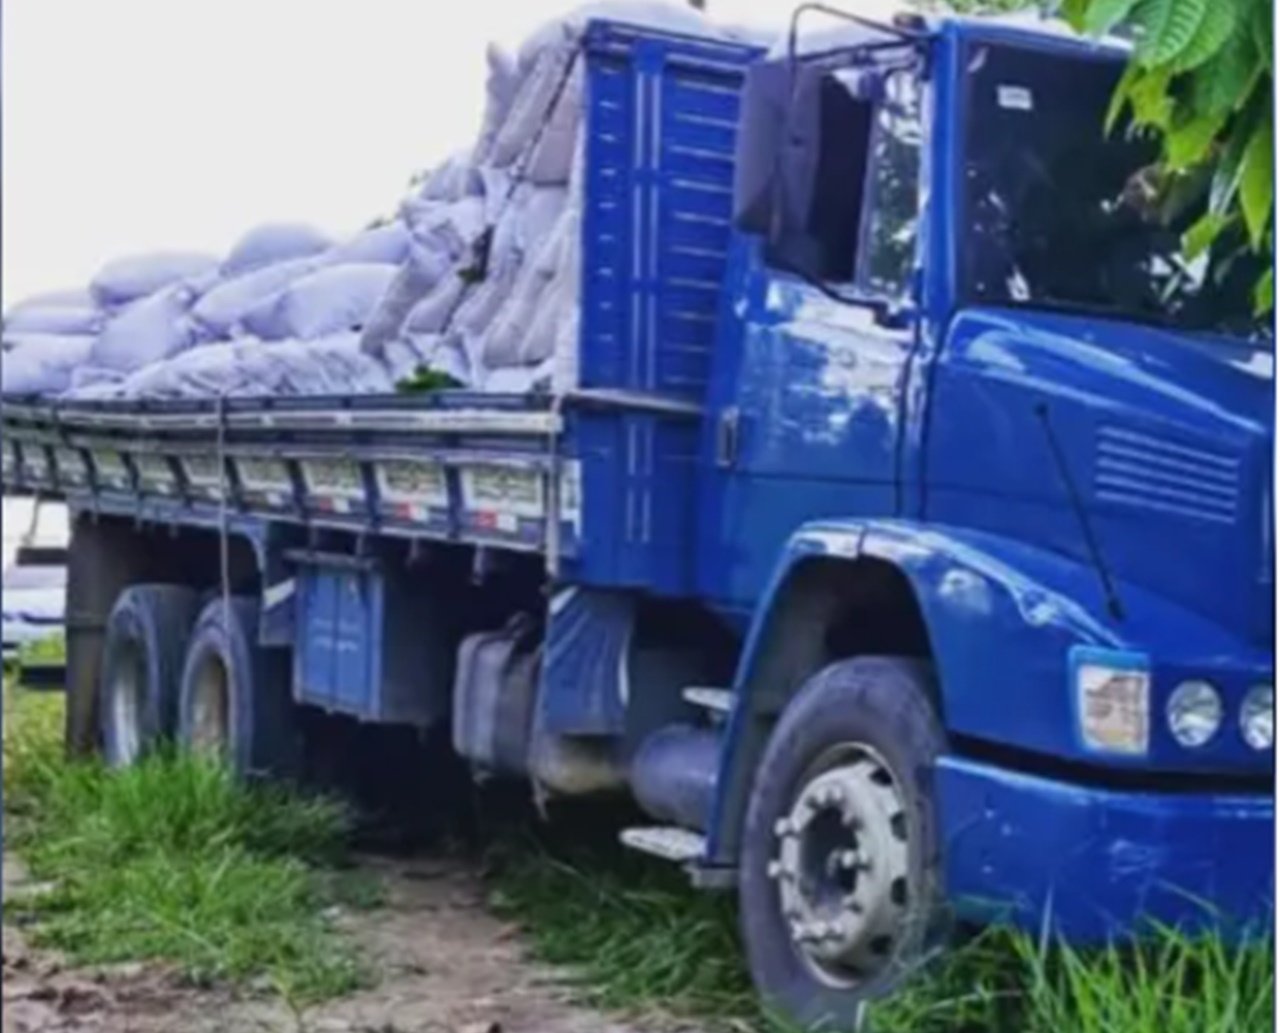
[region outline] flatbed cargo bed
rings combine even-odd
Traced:
[[[87,402],[9,401],[3,408],[3,490],[64,499],[72,508],[152,522],[243,530],[247,520],[543,553],[550,573],[596,583],[637,585],[678,594],[689,575],[680,549],[688,507],[669,503],[690,497],[700,410],[690,403],[631,392],[583,391],[561,396],[473,394],[466,392],[344,398],[159,402]]]

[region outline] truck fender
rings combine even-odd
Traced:
[[[898,581],[897,593],[909,592],[922,624],[918,654],[932,660],[939,688],[938,706],[948,734],[970,734],[1024,748],[1069,754],[1078,744],[1062,740],[1074,730],[1066,684],[1066,664],[1073,645],[1123,650],[1125,639],[1107,615],[1096,572],[1068,558],[996,536],[904,521],[827,520],[804,525],[788,540],[754,616],[735,679],[735,707],[728,723],[708,838],[708,859],[715,864],[734,865],[743,817],[758,762],[776,718],[807,677],[840,657],[827,654],[817,637],[795,633],[826,616],[830,601],[817,598],[804,582],[815,583],[814,571],[827,571],[826,578],[853,578],[873,569]],[[867,652],[904,652],[893,644],[873,642]]]

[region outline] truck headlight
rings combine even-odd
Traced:
[[[1272,685],[1258,685],[1251,689],[1244,698],[1240,713],[1240,726],[1242,735],[1247,744],[1255,750],[1267,750],[1272,747],[1274,740],[1274,690]]]
[[[1167,700],[1166,713],[1169,728],[1176,741],[1184,747],[1193,748],[1202,746],[1212,739],[1222,724],[1224,709],[1222,699],[1218,692],[1210,683],[1200,680],[1191,680],[1179,684]]]
[[[1086,747],[1093,751],[1140,756],[1147,752],[1149,744],[1149,698],[1150,678],[1149,671],[1135,663],[1109,663],[1105,654],[1083,660],[1076,668],[1077,711],[1081,735]],[[1127,659],[1123,654],[1114,654]]]

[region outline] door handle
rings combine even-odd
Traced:
[[[739,407],[733,406],[722,410],[719,416],[716,431],[716,465],[722,468],[731,468],[736,465],[740,446],[741,426],[741,413]]]

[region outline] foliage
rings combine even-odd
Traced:
[[[1185,235],[1184,248],[1190,259],[1209,253],[1219,271],[1249,249],[1269,257],[1269,269],[1255,287],[1255,303],[1259,313],[1272,310],[1274,303],[1273,79],[1272,0],[1062,0],[1062,13],[1077,30],[1098,36],[1123,31],[1134,37],[1134,53],[1117,91],[1107,127],[1113,130],[1127,111],[1136,129],[1155,132],[1162,141],[1163,186],[1172,194],[1190,195],[1207,201],[1206,213]]]
[[[675,1013],[740,1033],[801,1033],[763,1009],[750,984],[739,946],[733,897],[693,890],[679,870],[618,849],[600,822],[592,821],[591,830],[554,823],[536,838],[510,841],[493,856],[491,903],[505,916],[521,925],[541,958],[569,969],[576,990],[590,1001],[608,1007]],[[1268,1033],[1274,1006],[1273,947],[1269,938],[1231,943],[1215,936],[1192,937],[1157,927],[1142,941],[1089,950],[1043,944],[1021,933],[993,928],[935,958],[891,997],[870,1010],[867,1033]]]
[[[27,692],[11,684],[4,687],[4,787],[8,848],[18,851],[34,878],[51,883],[51,891],[5,901],[5,916],[30,919],[34,941],[67,951],[73,961],[93,963],[157,959],[175,962],[192,978],[249,981],[262,976],[289,1001],[300,1003],[349,991],[363,980],[365,972],[329,926],[324,910],[340,900],[348,901],[333,873],[348,822],[344,809],[326,800],[305,797],[287,789],[241,785],[224,766],[189,757],[154,755],[128,770],[112,773],[96,762],[68,761],[61,747],[63,697]]]
[[[399,381],[396,386],[397,393],[406,394],[419,394],[461,388],[463,385],[448,373],[429,369],[424,366],[418,366],[412,375]]]
[[[66,664],[66,645],[65,636],[61,631],[21,643],[19,650],[20,664],[27,666],[54,666]]]

